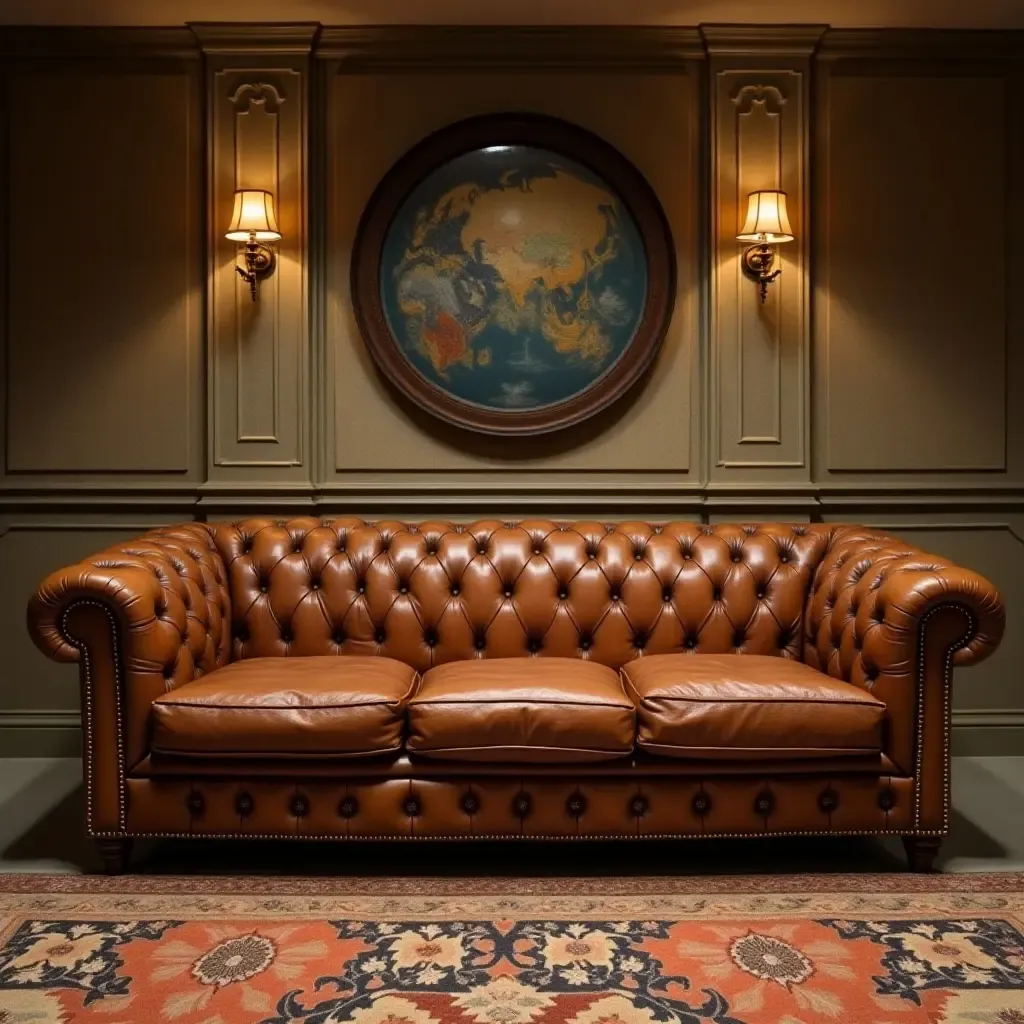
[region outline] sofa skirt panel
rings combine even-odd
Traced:
[[[93,833],[98,836],[349,839],[653,838],[849,834],[941,834],[918,827],[912,776],[851,774],[641,777],[635,775],[573,776],[566,772],[563,777],[470,775],[428,778],[298,778],[132,777],[127,780],[127,829],[117,833]]]

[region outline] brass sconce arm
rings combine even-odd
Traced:
[[[250,233],[243,256],[245,267],[236,265],[235,269],[244,282],[250,285],[251,296],[254,303],[258,297],[259,279],[271,272],[275,262],[275,256],[273,250],[257,241],[254,233]]]
[[[766,243],[760,243],[748,247],[743,254],[744,265],[747,272],[759,282],[760,299],[762,303],[766,302],[768,285],[776,280],[782,273],[781,268],[772,269],[776,257],[773,248]]]

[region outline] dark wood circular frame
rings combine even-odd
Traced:
[[[676,289],[676,271],[672,236],[660,202],[648,182],[626,157],[603,139],[571,123],[539,114],[498,114],[472,118],[447,126],[424,139],[396,163],[377,186],[362,215],[352,251],[351,286],[356,320],[364,341],[381,372],[405,395],[433,415],[464,428],[491,434],[512,435],[540,434],[571,426],[597,413],[621,397],[649,368],[664,338],[670,320]],[[492,410],[455,398],[422,376],[399,346],[386,321],[380,298],[380,265],[384,241],[396,213],[411,191],[436,168],[470,151],[494,145],[540,147],[583,164],[604,180],[630,212],[640,232],[647,260],[647,288],[644,313],[630,345],[613,366],[587,388],[562,401],[539,409],[515,411]]]

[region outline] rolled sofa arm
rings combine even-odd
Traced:
[[[147,753],[149,706],[157,696],[227,662],[230,656],[230,605],[225,566],[206,525],[193,523],[158,529],[51,574],[42,583],[28,604],[28,629],[40,650],[61,662],[79,661],[85,746],[88,825],[93,835],[125,829],[124,774]]]
[[[837,527],[813,578],[805,612],[804,661],[819,670],[865,688],[886,703],[889,716],[888,755],[901,771],[915,776],[917,795],[915,821],[918,828],[946,831],[948,819],[950,685],[953,666],[980,662],[997,649],[1005,627],[1005,610],[998,590],[982,576],[881,532],[854,526]]]

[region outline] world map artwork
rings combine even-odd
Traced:
[[[648,279],[646,250],[638,226],[620,198],[590,169],[561,155],[531,146],[490,146],[457,156],[426,176],[401,203],[386,232],[380,266],[380,298],[388,327],[405,355],[425,379],[462,402],[505,411],[535,409],[558,404],[589,388],[613,367],[629,347],[643,318]]]

